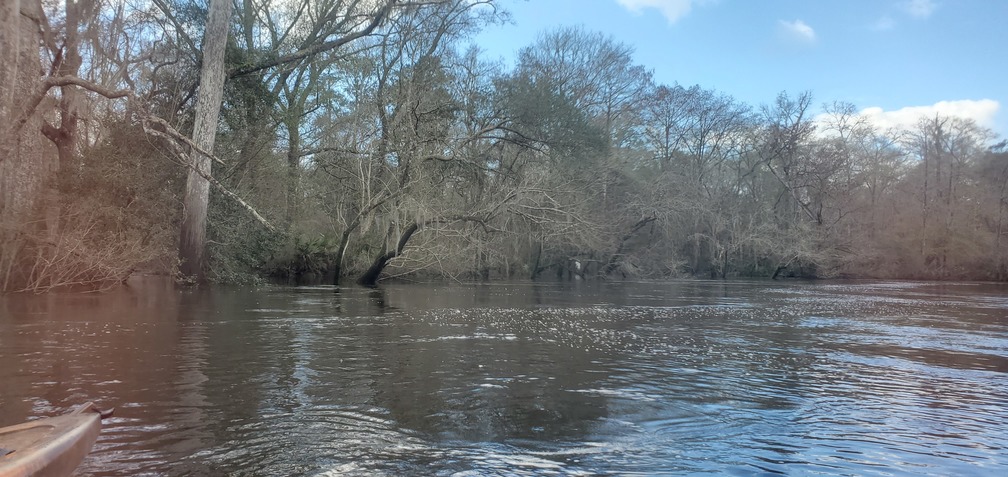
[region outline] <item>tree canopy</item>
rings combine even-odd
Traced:
[[[302,282],[353,280],[370,285],[384,278],[512,279],[613,277],[879,277],[1008,280],[1008,153],[992,132],[965,118],[928,116],[910,130],[881,130],[842,100],[818,104],[812,92],[786,92],[755,106],[701,85],[657,84],[646,66],[635,63],[631,46],[577,26],[543,32],[520,51],[514,67],[487,60],[468,38],[482,27],[508,18],[493,0],[374,1],[178,0],[17,0],[0,6],[0,128],[0,290],[41,291],[66,287],[93,289],[114,286],[136,271],[206,276],[215,281],[247,282],[270,278]],[[216,87],[219,118],[200,103]],[[200,206],[205,213],[201,238],[191,234]],[[195,183],[209,192],[191,195]]]

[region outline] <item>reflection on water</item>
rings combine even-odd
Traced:
[[[558,475],[715,473],[719,474],[1000,475],[1008,466],[1008,298],[1003,287],[976,284],[695,282],[575,284],[395,285],[379,289],[317,287],[175,292],[168,283],[146,283],[105,295],[0,297],[0,426],[59,413],[87,399],[118,408],[79,474],[83,475]]]

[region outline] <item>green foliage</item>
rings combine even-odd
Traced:
[[[556,92],[556,86],[547,79],[536,79],[519,73],[509,78],[499,81],[497,85],[501,99],[509,117],[514,121],[515,127],[520,134],[518,142],[535,148],[540,144],[545,145],[554,157],[559,159],[586,156],[597,156],[604,150],[606,142],[603,130],[592,123],[585,111],[578,109],[571,99]]]
[[[211,198],[208,234],[210,265],[210,279],[217,283],[240,284],[259,284],[268,270],[268,264],[282,247],[286,239],[285,234],[281,232],[271,232],[248,215],[247,211],[231,199],[212,193]]]
[[[320,235],[313,237],[295,237],[291,240],[287,240],[270,262],[269,269],[270,275],[279,278],[290,281],[300,282],[304,280],[313,281],[321,280],[332,268],[336,259],[336,254],[339,247],[339,239]]]

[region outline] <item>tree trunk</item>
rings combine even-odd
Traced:
[[[728,248],[727,247],[722,251],[722,256],[721,279],[723,280],[727,278],[727,273],[729,262]]]
[[[39,29],[33,18],[43,15],[39,0],[0,0],[0,90],[0,290],[9,289],[15,286],[19,279],[19,256],[26,241],[24,232],[30,227],[31,215],[42,196],[42,186],[54,170],[44,151],[44,140],[41,134],[41,112],[28,110],[35,107],[24,99],[35,95],[40,82]],[[27,117],[26,123],[14,125],[14,118]]]
[[[20,12],[21,0],[6,0],[0,3],[0,62],[3,66],[0,70],[0,117],[6,121],[14,117],[16,99],[18,95],[15,87],[21,84],[19,74],[18,53],[21,43],[21,27],[22,18]],[[4,134],[2,146],[8,146],[11,138],[7,137],[8,125],[4,124],[2,130]],[[8,156],[5,154],[0,157],[0,161],[4,161]]]
[[[380,275],[389,261],[402,254],[403,249],[411,237],[419,228],[419,224],[414,222],[402,232],[400,239],[395,249],[384,254],[378,256],[369,268],[358,280],[358,284],[365,286],[375,286]]]
[[[387,200],[383,199],[371,203],[356,214],[353,220],[350,221],[341,235],[340,243],[337,251],[333,268],[334,273],[333,284],[338,285],[341,278],[343,261],[348,247],[351,234],[360,226],[365,217]]]
[[[287,166],[287,197],[286,222],[287,230],[290,231],[298,213],[301,196],[300,177],[301,173],[300,169],[301,149],[300,118],[300,112],[293,114],[287,123],[288,137]]]
[[[351,234],[356,227],[356,225],[360,221],[355,221],[354,227],[348,226],[341,235],[340,243],[335,257],[335,261],[332,266],[334,275],[333,280],[333,285],[339,285],[342,272],[342,265],[346,251],[348,247]]]
[[[65,170],[74,164],[78,156],[78,127],[79,117],[78,112],[83,106],[84,99],[82,89],[76,85],[60,86],[59,117],[59,125],[55,127],[46,122],[42,123],[42,132],[55,144],[58,153],[60,170]],[[83,62],[79,46],[81,42],[80,28],[85,21],[84,17],[92,14],[94,7],[94,0],[65,0],[66,22],[66,37],[65,42],[57,61],[56,75],[63,77],[77,77]]]
[[[601,274],[604,276],[611,274],[617,268],[619,259],[622,258],[626,251],[626,243],[635,236],[637,232],[647,225],[658,219],[655,215],[641,219],[633,225],[628,233],[623,236],[620,241],[616,251],[611,257],[603,269]]]
[[[203,54],[200,83],[196,106],[193,139],[196,144],[205,151],[213,150],[225,79],[224,56],[233,5],[231,0],[211,0],[208,19],[203,42]],[[204,174],[189,170],[184,201],[184,215],[180,233],[179,256],[181,263],[181,274],[198,282],[204,282],[206,278],[206,225],[209,197],[209,182],[205,177],[211,174],[211,159],[193,150],[190,158],[194,167]]]

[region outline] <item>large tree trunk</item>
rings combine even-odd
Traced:
[[[342,266],[346,251],[349,245],[349,241],[352,233],[359,227],[364,219],[374,210],[393,197],[389,196],[372,202],[361,210],[355,215],[354,219],[349,222],[341,235],[340,243],[336,254],[335,261],[332,267],[334,273],[333,284],[338,286],[340,281],[342,272]]]
[[[21,0],[5,0],[0,3],[0,64],[4,65],[0,69],[0,116],[5,123],[14,117],[15,100],[18,96],[14,86],[21,84],[19,80],[18,53],[20,47],[22,30],[20,27],[22,19],[20,14]],[[4,123],[2,131],[4,135],[2,146],[9,147],[10,138],[6,137],[9,125]],[[0,156],[0,161],[5,161],[7,154]]]
[[[79,149],[78,134],[79,111],[83,106],[84,96],[80,87],[76,85],[60,86],[59,115],[59,126],[53,126],[46,122],[42,123],[42,133],[55,144],[58,153],[60,170],[64,170],[74,165],[78,156]],[[92,15],[94,8],[94,0],[65,0],[66,24],[66,36],[61,55],[57,55],[56,75],[62,77],[77,77],[83,61],[80,51],[81,35],[80,29],[86,21],[85,17]]]
[[[40,82],[40,31],[35,21],[43,14],[39,0],[2,0],[0,4],[0,290],[13,288],[20,281],[19,256],[26,242],[26,232],[42,193],[43,186],[53,171],[53,162],[46,157],[41,130],[41,115],[26,98],[36,95]],[[15,123],[15,118],[27,118],[24,123]]]
[[[358,280],[358,284],[365,286],[375,286],[382,272],[390,260],[402,254],[404,248],[411,237],[419,228],[419,224],[413,223],[403,231],[395,249],[378,256],[369,268]]]
[[[200,83],[196,106],[193,142],[205,151],[212,152],[216,134],[225,78],[224,57],[233,5],[231,0],[211,0],[208,19],[203,42],[203,53]],[[203,174],[191,169],[188,174],[184,202],[184,213],[180,236],[179,255],[181,262],[181,275],[202,283],[206,278],[206,225],[209,197],[209,181],[205,178],[211,174],[211,159],[193,150],[191,160],[194,167]]]

